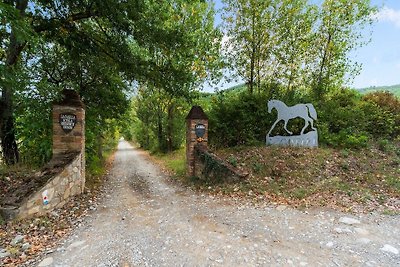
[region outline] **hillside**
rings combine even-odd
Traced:
[[[362,94],[365,94],[378,91],[388,91],[399,97],[400,97],[400,84],[396,85],[388,86],[373,86],[365,88],[355,89],[358,91]],[[225,92],[232,92],[236,91],[239,92],[245,89],[245,84],[241,84],[222,90]]]
[[[370,86],[372,87],[358,89],[359,92],[363,94],[366,94],[371,92],[380,91],[388,91],[399,97],[400,97],[400,83],[399,85],[385,86]]]

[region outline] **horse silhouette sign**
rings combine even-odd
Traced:
[[[277,100],[270,100],[267,105],[268,107],[268,112],[271,113],[273,109],[277,109],[277,119],[273,124],[266,137],[266,141],[267,145],[297,146],[312,147],[318,147],[318,134],[316,129],[314,126],[314,122],[317,118],[317,113],[313,105],[309,103],[307,104],[299,104],[292,106],[288,106],[281,101]],[[289,120],[296,118],[302,118],[305,122],[305,124],[301,131],[299,135],[293,135],[293,132],[289,131],[287,127]],[[275,136],[271,136],[272,132],[280,121],[284,122],[283,128],[290,136],[283,136],[279,135]],[[310,125],[311,130],[305,134],[304,132]]]

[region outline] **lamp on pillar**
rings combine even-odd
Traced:
[[[208,117],[200,106],[193,106],[186,118],[186,170],[188,176],[195,176],[195,146],[200,143],[203,147],[207,148],[208,140]]]

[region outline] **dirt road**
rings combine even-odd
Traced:
[[[190,190],[171,185],[157,167],[147,161],[141,152],[133,148],[125,141],[121,140],[104,197],[97,207],[79,228],[54,253],[47,256],[38,266],[400,266],[400,216],[386,216],[374,214],[356,216],[324,210],[298,211],[282,206],[267,205],[260,207],[227,199],[217,199],[208,195],[200,195]]]

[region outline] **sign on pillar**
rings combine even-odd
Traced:
[[[81,101],[79,96],[75,91],[69,90],[63,90],[63,100],[53,105],[53,156],[61,155],[65,153],[76,152],[84,153],[85,145],[85,109],[84,105]]]
[[[200,106],[193,106],[186,118],[186,125],[187,123],[186,132],[186,171],[188,176],[195,176],[195,147],[198,143],[207,148],[208,140],[208,118]]]
[[[80,170],[82,179],[81,190],[83,192],[85,184],[85,111],[85,107],[77,93],[72,90],[63,90],[63,98],[60,102],[53,104],[53,150],[52,148],[53,155],[53,159],[71,153],[80,153],[81,161],[81,166]]]

